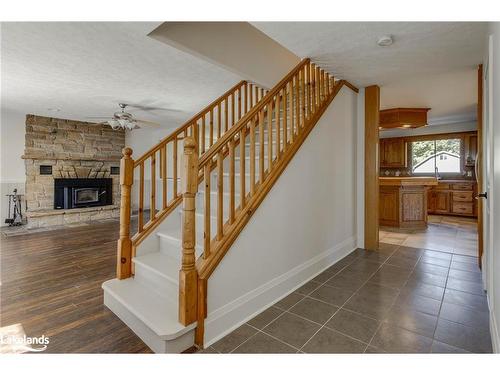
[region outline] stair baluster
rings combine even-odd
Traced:
[[[323,113],[345,82],[337,82],[326,72],[305,59],[269,91],[245,81],[239,83],[135,161],[131,158],[132,150],[128,148],[123,150],[120,181],[121,190],[120,237],[118,244],[117,279],[126,279],[134,274],[132,263],[136,248],[182,201],[183,205],[181,266],[179,272],[179,322],[185,326],[197,321],[196,343],[202,346],[204,321],[206,317],[207,282],[227,251],[306,138]],[[202,205],[203,215],[203,255],[196,259],[196,195],[199,184],[204,181],[205,188]],[[138,190],[138,232],[130,237],[131,197],[135,167],[139,173]],[[144,220],[145,193],[150,207],[149,221]],[[212,222],[211,197],[216,198],[216,216]],[[183,166],[178,166],[179,147],[183,152]],[[150,192],[145,191],[146,179],[150,175]],[[182,188],[178,187],[178,173],[183,175]],[[161,181],[159,189],[156,181],[158,174]],[[217,176],[212,185],[212,172]],[[239,165],[235,160],[239,156]],[[167,187],[171,179],[171,188]],[[171,178],[166,172],[171,171]]]

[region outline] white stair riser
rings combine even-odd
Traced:
[[[164,340],[161,338],[125,307],[121,302],[116,299],[108,292],[104,289],[104,304],[128,326],[138,336],[156,353],[180,353],[191,347],[194,342],[194,329],[172,340]]]
[[[235,174],[239,174],[241,170],[240,158],[238,157],[236,158],[235,159]],[[251,161],[249,156],[248,155],[245,159],[245,165],[244,169],[245,173],[249,173]],[[256,158],[255,161],[255,167],[256,171],[259,171],[260,165],[260,158]],[[225,160],[224,167],[224,172],[228,173],[229,171],[229,160]],[[265,167],[266,170],[268,163],[268,158],[267,153],[265,153],[264,161]],[[274,153],[273,155],[273,161],[275,158]]]
[[[178,283],[175,283],[153,271],[146,267],[136,262],[135,263],[135,273],[134,278],[138,281],[145,285],[159,294],[164,295],[176,295],[178,292]],[[179,275],[169,275],[177,280]],[[180,269],[180,260],[178,269]]]
[[[159,240],[160,242],[159,246],[160,252],[171,257],[175,258],[179,260],[179,264],[182,257],[182,241],[180,240],[181,234],[179,232],[179,239],[175,239],[165,236],[159,236]],[[196,257],[200,256],[203,250],[202,250],[203,238],[197,235],[196,248]]]
[[[230,178],[228,173],[224,172],[223,175],[223,193],[229,193],[230,189]],[[240,181],[240,175],[235,173],[235,193],[239,195],[241,190]],[[212,175],[212,191],[217,191],[217,184],[218,172],[213,172]],[[250,180],[249,169],[245,175],[245,192],[247,195],[250,187]],[[255,180],[257,184],[259,177],[259,170],[260,166],[256,165],[255,174]]]
[[[202,240],[203,238],[204,224],[204,216],[202,211],[203,205],[200,205],[197,209],[195,216],[195,226],[197,237],[197,242],[198,244],[198,240]],[[215,226],[217,222],[217,217],[213,215],[211,215],[211,221],[210,219],[212,231]],[[180,228],[182,228],[182,209],[178,211],[179,219],[181,224]],[[179,240],[181,237],[181,233],[179,233]]]
[[[198,194],[196,201],[196,213],[204,215],[205,209],[205,198],[204,191]],[[218,208],[218,197],[217,192],[212,192],[210,195],[211,199],[210,200],[210,208],[211,216],[217,216]],[[223,217],[227,218],[229,214],[230,204],[230,195],[226,193],[222,197],[223,205]],[[240,200],[240,194],[235,192],[235,210],[239,206]]]

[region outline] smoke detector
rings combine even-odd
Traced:
[[[377,44],[382,47],[389,46],[393,44],[393,39],[391,35],[385,35],[383,36],[382,36],[378,39]]]

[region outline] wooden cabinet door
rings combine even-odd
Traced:
[[[435,211],[436,207],[436,193],[433,189],[429,189],[427,193],[427,198],[428,202],[427,207],[429,213],[433,213]]]
[[[398,188],[385,188],[379,192],[379,219],[381,225],[393,225],[397,226],[399,222],[399,193]]]
[[[392,167],[396,168],[398,167],[402,168],[406,167],[406,161],[407,157],[406,150],[406,142],[401,138],[390,138],[386,139],[382,139],[380,143],[380,149],[381,167]]]
[[[448,192],[439,191],[435,191],[435,207],[434,212],[439,213],[449,213],[450,209],[450,193]]]
[[[385,151],[386,147],[387,139],[380,139],[379,144],[379,156],[380,160],[379,161],[380,167],[384,167],[386,166],[385,157]]]

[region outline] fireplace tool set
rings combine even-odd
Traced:
[[[13,189],[13,194],[7,194],[9,201],[9,205],[8,218],[4,220],[6,224],[9,224],[9,226],[18,226],[23,224],[23,219],[21,207],[21,199],[23,195],[17,193],[17,189]]]

